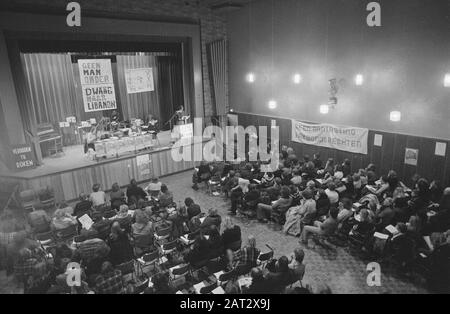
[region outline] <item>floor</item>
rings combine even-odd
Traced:
[[[367,277],[370,272],[366,270],[367,264],[372,261],[365,261],[350,254],[346,248],[338,248],[335,254],[320,247],[306,248],[298,242],[298,238],[285,235],[273,225],[267,225],[245,219],[238,216],[233,218],[234,222],[240,226],[245,240],[250,233],[256,237],[258,247],[264,251],[266,243],[275,250],[275,258],[284,255],[290,257],[295,248],[299,246],[305,250],[306,273],[302,284],[320,283],[328,285],[333,293],[338,294],[405,294],[428,293],[421,284],[414,280],[395,277],[392,272],[381,269],[381,286],[368,287]],[[192,197],[205,213],[211,207],[217,208],[222,217],[226,217],[229,207],[229,201],[220,196],[210,196],[203,186],[196,192],[191,187],[191,173],[185,172],[166,177],[162,180],[174,194],[174,200],[178,203],[182,203],[186,197]],[[12,280],[12,277],[7,278],[4,272],[0,272],[0,293],[20,293],[20,290]]]

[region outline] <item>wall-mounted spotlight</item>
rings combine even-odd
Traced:
[[[269,109],[273,109],[272,110],[277,108],[277,102],[274,100],[270,100],[268,103],[268,105]]]
[[[294,84],[300,84],[302,80],[302,78],[300,74],[296,73],[295,75],[294,73],[293,80]]]
[[[329,105],[320,105],[320,108],[319,109],[321,114],[328,114],[329,110]]]
[[[448,74],[445,74],[444,81],[444,87],[450,87],[450,73],[446,73]]]
[[[246,77],[247,82],[252,83],[256,82],[255,81],[255,74],[251,72],[247,74]]]
[[[391,111],[390,114],[390,120],[393,122],[399,122],[401,119],[401,112],[399,111]]]
[[[357,74],[355,78],[355,83],[358,87],[359,86],[363,85],[364,79],[362,74]]]

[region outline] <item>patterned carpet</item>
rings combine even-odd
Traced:
[[[389,271],[381,269],[381,287],[369,287],[365,281],[369,272],[365,270],[369,261],[365,261],[348,253],[348,248],[337,248],[337,252],[330,251],[318,246],[309,249],[298,243],[298,238],[285,235],[272,224],[261,224],[254,220],[250,221],[242,217],[237,216],[233,218],[235,223],[241,227],[244,239],[251,234],[257,238],[257,245],[260,249],[264,249],[266,243],[275,250],[275,258],[284,255],[290,257],[295,248],[299,246],[305,250],[305,257],[306,271],[303,283],[321,282],[328,285],[333,293],[342,294],[348,293],[353,294],[378,294],[393,293],[404,294],[427,293],[426,289],[417,280],[400,278]],[[226,215],[231,204],[221,196],[213,196],[207,193],[206,188],[202,185],[198,191],[194,191],[191,187],[191,173],[185,172],[161,179],[173,193],[175,201],[182,203],[185,197],[192,197],[205,213],[211,207],[217,208],[223,219]]]

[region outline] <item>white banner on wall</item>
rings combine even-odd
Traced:
[[[106,110],[112,110],[117,108],[117,104],[116,99],[112,71],[110,59],[79,59],[78,62],[84,107],[85,112],[90,112]]]
[[[125,69],[125,76],[127,91],[128,94],[138,93],[145,92],[153,91],[154,89],[153,72],[153,68],[138,68],[134,69]]]
[[[329,124],[310,124],[292,120],[292,141],[300,143],[331,148],[354,153],[367,154],[368,136],[368,129],[333,125]]]

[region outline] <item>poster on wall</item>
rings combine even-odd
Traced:
[[[150,168],[150,163],[151,163],[149,154],[144,154],[146,155],[142,155],[136,156],[136,161],[138,169],[138,173],[142,176],[150,176],[151,171]]]
[[[33,146],[26,144],[16,145],[11,147],[11,151],[13,164],[13,169],[16,171],[21,171],[34,168],[36,167],[36,161]]]
[[[116,109],[117,107],[112,71],[110,59],[79,59],[78,62],[82,92],[82,96],[84,105],[85,112],[91,112]]]
[[[154,91],[153,70],[152,68],[138,68],[134,69],[125,69],[125,77],[127,92],[129,94]]]
[[[328,124],[315,124],[305,123],[293,120],[292,121],[292,141],[305,144],[330,148],[354,153],[367,154],[368,138],[368,129],[354,127],[340,126]]]
[[[419,149],[406,148],[405,151],[405,164],[410,165],[417,166],[418,158]]]

